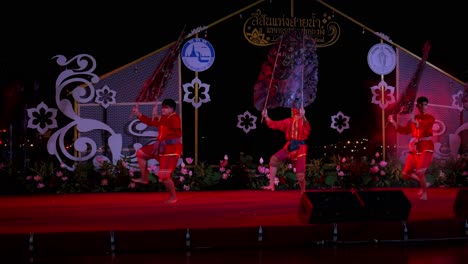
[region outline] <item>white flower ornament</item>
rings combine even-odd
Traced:
[[[464,108],[463,101],[463,95],[464,97],[463,91],[459,90],[457,93],[452,95],[452,106],[461,112]]]
[[[242,114],[239,114],[238,116],[238,120],[237,127],[243,129],[245,133],[247,133],[251,130],[256,129],[256,123],[257,117],[249,113],[251,112],[246,111]]]
[[[202,103],[206,103],[211,101],[209,94],[210,85],[205,83],[202,83],[199,78],[194,78],[191,83],[187,83],[182,86],[184,90],[184,96],[183,101],[185,102],[192,103],[192,104],[195,108],[199,108],[200,107]],[[198,89],[198,100],[199,101],[195,102],[195,92],[194,94],[195,89]],[[200,90],[200,88],[204,88]]]
[[[27,128],[37,129],[42,136],[49,129],[56,128],[57,126],[56,115],[57,117],[57,109],[52,108],[48,108],[48,107],[43,101],[35,108],[31,108],[27,109],[28,116],[29,118]]]
[[[107,109],[110,104],[115,104],[116,102],[116,98],[115,100],[116,93],[115,91],[110,89],[107,85],[106,85],[101,88],[102,89],[97,89],[96,92],[95,102]]]
[[[332,116],[331,119],[332,121],[331,128],[335,129],[340,133],[342,133],[344,129],[349,129],[349,123],[350,117],[346,116],[340,111],[337,114],[337,115]]]
[[[381,109],[386,109],[388,105],[396,102],[395,96],[394,95],[395,87],[391,86],[388,86],[386,82],[385,81],[381,81],[377,86],[373,86],[371,87],[372,95],[372,101],[370,101],[374,104],[378,104],[379,105]],[[383,99],[382,96],[382,88],[383,90]]]

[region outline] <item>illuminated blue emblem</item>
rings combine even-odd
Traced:
[[[185,66],[191,70],[197,72],[201,72],[211,67],[214,62],[215,54],[213,46],[206,40],[202,38],[192,38],[185,43],[182,49],[181,54],[182,60]]]

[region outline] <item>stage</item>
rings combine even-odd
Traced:
[[[411,203],[408,218],[401,221],[394,219],[376,221],[365,219],[354,221],[334,221],[319,223],[311,223],[307,217],[310,209],[303,206],[310,193],[340,192],[348,190],[309,190],[302,197],[298,190],[278,191],[273,192],[260,190],[187,191],[178,193],[178,202],[174,204],[163,204],[169,195],[165,192],[105,193],[29,195],[25,196],[7,195],[0,197],[0,247],[3,254],[73,254],[78,252],[92,254],[110,254],[118,252],[137,252],[205,248],[264,248],[353,243],[396,243],[431,240],[467,240],[468,228],[465,216],[458,218],[454,211],[455,201],[462,202],[461,207],[467,210],[466,197],[462,200],[458,199],[466,189],[450,188],[428,188],[429,200],[425,201],[418,198],[416,188],[387,188],[370,190],[376,192],[398,191]]]

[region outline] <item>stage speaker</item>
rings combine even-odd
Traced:
[[[367,190],[363,191],[357,191],[358,200],[359,199],[366,209],[367,213],[367,219],[371,221],[400,221],[407,220],[411,209],[411,204],[409,200],[401,190]]]
[[[458,218],[463,219],[468,219],[468,189],[460,189],[458,192],[454,202],[453,208],[455,216]]]
[[[300,219],[305,223],[334,223],[345,222],[362,221],[365,216],[365,211],[359,200],[357,198],[351,191],[307,191],[302,194],[299,212]]]

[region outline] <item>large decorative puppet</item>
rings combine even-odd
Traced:
[[[299,108],[307,106],[315,100],[317,92],[318,74],[318,60],[316,50],[316,42],[311,36],[306,34],[301,30],[292,30],[281,37],[270,49],[267,59],[262,65],[261,71],[254,87],[254,104],[257,110],[262,111],[263,109],[280,107],[291,108],[295,107]]]
[[[178,39],[171,47],[161,62],[150,77],[146,80],[137,97],[135,101],[138,103],[141,102],[150,102],[157,101],[162,89],[166,84],[168,80],[171,76],[174,64],[180,52],[181,46],[186,34],[184,29],[180,35]]]
[[[391,112],[391,115],[402,114],[409,114],[413,112],[415,102],[418,89],[419,82],[425,65],[428,57],[431,46],[430,42],[426,41],[423,47],[423,56],[419,63],[415,73],[413,77],[408,85],[401,98]]]

